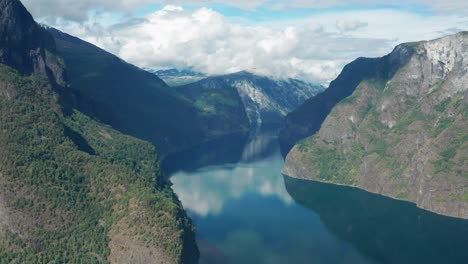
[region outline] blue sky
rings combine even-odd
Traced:
[[[37,20],[93,43],[140,67],[157,69],[172,68],[190,68],[209,74],[221,74],[244,70],[281,78],[291,77],[326,84],[335,78],[346,64],[360,56],[372,57],[386,55],[399,43],[437,38],[463,30],[468,29],[468,1],[464,0],[405,0],[388,1],[382,0],[294,0],[284,1],[262,0],[104,0],[22,0]]]
[[[429,16],[434,14],[432,10],[426,5],[414,3],[398,4],[385,4],[381,3],[374,5],[357,5],[338,6],[314,8],[313,7],[303,8],[295,8],[293,7],[286,10],[282,9],[276,9],[269,5],[262,5],[252,10],[221,3],[215,3],[206,5],[195,4],[183,5],[185,10],[195,10],[201,7],[206,7],[222,14],[226,17],[234,19],[241,18],[253,23],[280,20],[286,20],[306,18],[316,15],[329,13],[336,13],[363,10],[376,10],[389,9],[421,14]],[[159,4],[149,4],[142,8],[137,9],[134,13],[135,16],[144,16],[162,9],[166,5],[158,3]]]

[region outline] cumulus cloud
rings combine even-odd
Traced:
[[[337,75],[344,64],[359,56],[366,55],[378,55],[387,51],[392,44],[390,40],[383,38],[353,37],[328,31],[319,23],[308,22],[304,25],[279,28],[267,26],[246,26],[230,22],[221,14],[211,9],[203,8],[187,11],[180,7],[171,5],[144,17],[109,26],[102,26],[106,22],[98,23],[98,19],[105,22],[113,18],[94,16],[85,23],[77,23],[66,21],[58,24],[58,27],[106,49],[128,61],[141,67],[158,69],[170,67],[183,68],[190,67],[195,70],[209,74],[223,74],[246,70],[269,76],[298,78],[316,82],[327,83]],[[362,52],[368,47],[372,47],[372,51]]]
[[[468,25],[458,16],[448,16],[426,17],[421,15],[392,10],[364,10],[317,15],[302,20],[280,21],[263,24],[241,24],[233,22],[214,10],[207,8],[184,10],[181,6],[170,5],[143,17],[125,19],[117,18],[111,13],[93,13],[86,22],[80,23],[62,19],[53,25],[63,30],[93,43],[140,67],[158,69],[174,67],[179,68],[190,68],[210,75],[231,73],[243,70],[281,78],[296,78],[326,84],[337,76],[345,64],[360,56],[374,57],[386,54],[399,42],[414,41],[439,37],[450,28]],[[389,23],[385,21],[398,21],[401,23]]]

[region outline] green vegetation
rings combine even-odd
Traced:
[[[433,136],[437,136],[438,135],[445,130],[455,121],[454,118],[442,118],[437,124],[437,126],[433,133]]]
[[[228,115],[224,111],[230,108],[234,109],[241,106],[241,101],[235,99],[239,99],[237,93],[234,89],[230,88],[220,89],[214,91],[208,90],[200,89],[196,95],[195,95],[190,99],[195,101],[194,103],[196,107],[200,109],[204,114],[209,115]]]
[[[464,113],[467,111],[461,111],[466,107],[463,103],[462,97],[454,97],[443,101],[443,102],[435,107],[437,111],[441,112],[442,118],[440,118],[432,132],[432,136],[437,136],[449,139],[447,143],[443,145],[439,154],[439,158],[433,162],[434,170],[434,174],[443,174],[454,173],[463,177],[463,168],[467,158],[466,154],[468,149],[468,134],[466,134],[466,115],[462,115],[463,121],[457,121],[456,115],[453,113]],[[459,152],[460,156],[456,159]],[[452,116],[446,117],[450,115],[449,111]],[[465,172],[465,177],[467,177]]]
[[[369,86],[376,89],[383,91],[385,89],[387,82],[387,80],[386,79],[378,78],[372,78],[364,81]]]
[[[76,111],[69,115],[63,115],[57,96],[44,77],[33,75],[29,77],[20,76],[16,71],[4,65],[0,65],[0,82],[14,88],[14,98],[0,97],[0,164],[2,179],[0,183],[0,192],[11,210],[10,214],[1,214],[2,220],[9,225],[0,227],[0,263],[107,263],[110,252],[109,243],[115,233],[124,234],[144,242],[147,246],[161,249],[174,262],[180,261],[185,252],[184,239],[193,240],[192,226],[174,194],[163,186],[154,148],[151,144],[123,135],[112,129],[99,123]]]
[[[396,124],[391,128],[382,122],[382,114],[386,111],[379,111],[376,106],[387,98],[391,98],[393,92],[388,92],[391,88],[383,90],[385,81],[363,80],[351,96],[341,101],[328,116],[336,125],[335,129],[340,129],[341,133],[349,133],[348,129],[352,129],[353,134],[359,135],[359,141],[357,138],[344,140],[338,137],[334,142],[320,138],[318,134],[309,138],[302,140],[297,144],[299,151],[303,153],[302,158],[309,169],[314,178],[340,184],[353,185],[363,165],[363,159],[372,155],[375,161],[373,165],[403,187],[404,180],[401,176],[410,166],[413,159],[417,153],[417,149],[406,147],[402,140],[406,137],[411,138],[417,137],[415,130],[422,127],[427,136],[439,137],[443,144],[435,147],[440,149],[439,158],[432,162],[435,176],[441,174],[447,175],[452,174],[462,176],[465,168],[468,137],[466,133],[466,122],[458,121],[462,112],[462,118],[467,119],[463,96],[456,96],[445,100],[434,107],[437,112],[429,115],[422,112],[417,98],[408,96],[402,107],[384,118],[395,118]],[[347,111],[351,108],[359,115],[356,119],[361,121],[352,123],[350,128],[341,125],[340,121],[343,115],[342,108]],[[406,189],[401,188],[394,195],[403,198],[409,194]],[[322,135],[335,132],[321,131]],[[408,129],[413,125],[414,129]]]
[[[439,153],[440,159],[433,162],[434,168],[434,174],[450,173],[452,171],[456,171],[460,175],[462,175],[462,169],[454,169],[455,165],[456,166],[463,168],[465,161],[466,163],[466,158],[461,157],[459,161],[455,160],[458,151],[461,151],[463,154],[468,148],[468,136],[465,132],[458,130],[453,130],[449,132],[452,139],[449,144]]]
[[[450,98],[443,101],[443,102],[433,108],[436,108],[434,109],[440,112],[445,112],[447,108],[447,106],[450,104],[451,100]]]
[[[403,116],[400,119],[398,123],[395,128],[395,129],[400,130],[407,130],[408,126],[415,122],[416,121],[425,119],[425,115],[421,112],[417,110],[413,110],[413,109]]]
[[[358,144],[352,146],[352,155],[344,155],[336,149],[331,147],[319,147],[317,141],[317,136],[312,137],[301,141],[298,145],[301,152],[307,153],[307,164],[315,164],[311,169],[311,173],[315,174],[322,181],[330,182],[347,185],[354,185],[356,182],[356,177],[360,171],[359,167],[357,165],[365,152],[363,146]]]

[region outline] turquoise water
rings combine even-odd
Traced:
[[[388,263],[468,263],[468,222],[440,216],[418,209],[414,205],[371,194],[355,189],[294,179],[281,175],[283,160],[274,134],[263,134],[246,141],[238,138],[203,148],[176,158],[183,166],[173,166],[170,179],[179,198],[195,224],[197,231],[197,241],[201,254],[200,263]]]

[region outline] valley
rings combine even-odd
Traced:
[[[160,264],[275,263],[389,264],[398,263],[464,263],[468,254],[468,32],[457,29],[431,31],[432,39],[393,45],[400,38],[364,37],[373,22],[331,20],[334,28],[309,25],[295,26],[303,21],[280,16],[290,12],[295,19],[314,9],[312,17],[323,19],[319,14],[339,12],[334,9],[305,8],[299,12],[276,6],[273,20],[260,5],[248,10],[230,3],[192,3],[185,8],[173,5],[165,6],[115,2],[111,7],[106,3],[63,2],[48,6],[48,1],[0,0],[0,263],[156,263]],[[74,15],[58,12],[69,5]],[[258,21],[244,19],[258,13]],[[283,19],[292,25],[283,28]]]

